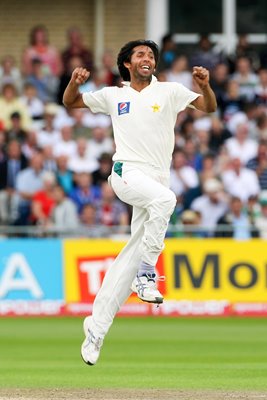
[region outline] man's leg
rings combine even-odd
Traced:
[[[107,272],[104,279],[101,287],[94,301],[92,316],[85,318],[83,326],[85,337],[81,347],[81,354],[84,361],[89,365],[94,365],[98,360],[104,337],[108,331],[113,321],[115,315],[125,301],[131,293],[130,285],[136,273],[141,261],[141,257],[139,249],[144,227],[144,222],[147,217],[146,210],[134,207],[131,227],[132,233],[130,240],[117,257]]]
[[[154,270],[158,258],[164,246],[164,239],[170,216],[172,213],[176,203],[176,196],[165,186],[138,169],[127,169],[127,166],[121,174],[112,173],[112,186],[119,198],[126,203],[133,205],[134,212],[132,224],[132,235],[130,240],[107,272],[103,285],[96,298],[94,306],[93,318],[96,324],[104,318],[108,323],[109,327],[115,315],[115,314],[128,297],[131,292],[130,288],[140,266],[143,263],[149,264]],[[162,295],[159,301],[155,298],[159,293],[154,291],[154,299],[150,297],[146,300],[146,298],[139,297],[146,301],[154,302],[162,302]],[[99,303],[103,303],[101,310],[95,313],[96,307]],[[105,318],[102,312],[105,306]],[[104,331],[107,332],[107,325]],[[116,286],[112,283],[116,281]],[[100,331],[100,327],[95,326]]]
[[[140,248],[144,231],[144,224],[148,216],[147,211],[138,207],[133,207],[133,213],[131,227],[131,237],[126,245],[116,258],[106,274],[100,289],[94,301],[92,317],[92,324],[96,331],[102,336],[106,334],[113,321],[115,315],[120,308],[131,293],[131,284],[136,274],[142,258]]]
[[[88,317],[85,321],[84,329],[86,337],[82,347],[82,356],[85,362],[89,364],[95,364],[98,358],[103,337],[104,337],[112,323],[116,313],[131,293],[131,285],[142,261],[156,264],[158,258],[163,248],[163,243],[168,223],[169,218],[174,208],[176,200],[175,195],[166,187],[162,184],[151,178],[138,169],[126,167],[123,174],[112,173],[112,186],[115,192],[121,200],[133,206],[134,212],[132,226],[132,234],[130,240],[106,273],[104,280],[94,302],[92,317]]]
[[[116,193],[121,200],[132,205],[145,209],[147,212],[148,217],[145,222],[144,227],[144,234],[140,245],[141,249],[142,259],[146,264],[156,265],[159,256],[164,247],[164,240],[170,217],[176,205],[176,196],[169,188],[155,179],[138,169],[130,168],[125,167],[125,171],[121,177],[113,174],[112,184]]]

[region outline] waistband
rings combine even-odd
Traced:
[[[170,175],[170,169],[162,169],[161,167],[149,164],[149,163],[136,162],[132,161],[122,161],[116,160],[115,162],[114,160],[113,166],[117,163],[123,164],[122,165],[122,166],[135,168],[139,169],[144,172],[149,172],[156,173],[159,175],[167,177]]]

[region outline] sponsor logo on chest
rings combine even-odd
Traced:
[[[118,115],[128,114],[130,111],[130,102],[119,102],[118,105]]]

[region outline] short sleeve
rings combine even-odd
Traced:
[[[100,113],[109,114],[109,112],[107,104],[107,97],[106,88],[104,88],[94,92],[87,92],[82,94],[83,101],[88,108],[94,113]]]
[[[199,95],[201,94],[192,91],[187,88],[181,84],[175,82],[173,96],[174,106],[177,113],[182,111],[192,103],[195,99],[202,95]],[[191,106],[189,106],[193,108],[195,107]]]

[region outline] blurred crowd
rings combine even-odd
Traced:
[[[84,229],[96,236],[101,235],[104,227],[120,227],[122,232],[130,224],[131,210],[116,197],[107,180],[111,171],[114,146],[110,117],[100,114],[93,114],[87,109],[67,110],[62,104],[62,95],[75,66],[84,66],[91,71],[90,79],[80,88],[81,92],[95,90],[108,86],[121,84],[116,64],[116,55],[110,50],[104,51],[101,67],[96,68],[92,50],[85,46],[82,34],[77,28],[70,28],[66,34],[66,48],[61,51],[50,43],[46,26],[36,26],[30,31],[28,47],[23,50],[20,67],[11,54],[1,57],[0,82],[0,226],[28,226],[37,225],[46,228],[52,227],[64,230]],[[172,35],[165,35],[160,46],[160,60],[156,74],[159,80],[181,83],[195,91],[199,91],[192,79],[191,71],[194,64],[209,68],[212,87],[217,97],[218,107],[216,114],[206,115],[192,108],[188,108],[178,115],[175,130],[175,147],[171,169],[171,188],[177,196],[177,205],[170,222],[169,236],[220,237],[233,237],[241,240],[256,237],[267,238],[267,51],[258,52],[249,44],[245,35],[240,36],[234,54],[228,55],[216,50],[207,36],[202,36],[194,51],[184,52],[174,41]]]

